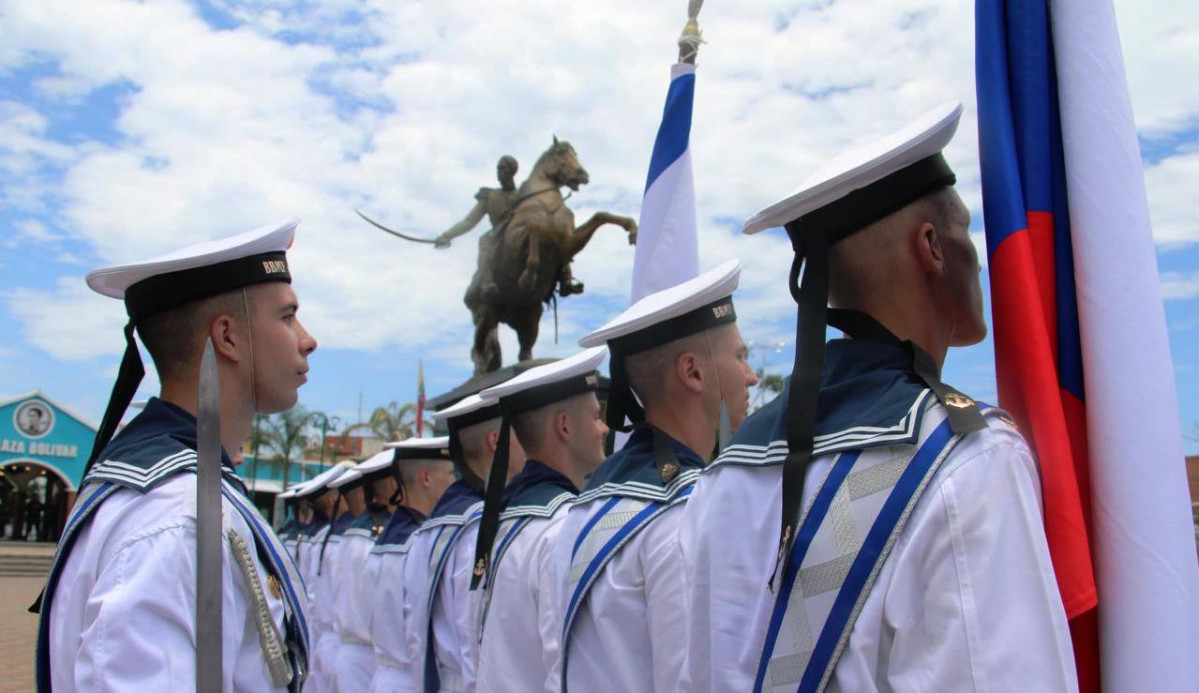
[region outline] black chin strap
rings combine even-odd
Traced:
[[[614,451],[615,440],[618,432],[629,433],[645,420],[645,413],[643,408],[637,401],[628,382],[625,353],[610,346],[610,355],[609,364],[610,376],[608,396],[605,412],[606,423],[610,431],[605,443],[605,453],[610,456]],[[626,422],[626,418],[633,423],[630,427]]]
[[[820,381],[824,358],[829,279],[828,270],[828,246],[825,236],[808,228],[788,229],[795,252],[789,279],[789,288],[798,305],[796,347],[785,418],[788,453],[783,463],[782,478],[782,525],[775,567],[767,586],[773,591],[774,580],[789,553],[795,538],[805,475],[811,461]],[[804,268],[802,286],[799,282],[800,268]]]
[[[342,495],[339,494],[335,501],[332,512],[329,530],[323,540],[320,553],[318,557],[318,576],[320,575],[323,567],[323,561],[329,540],[333,534],[334,528],[336,524],[342,499]]]
[[[96,462],[99,455],[114,435],[122,417],[135,396],[137,389],[145,374],[145,370],[134,337],[134,323],[132,318],[124,328],[126,346],[115,383],[103,418],[94,440],[93,447],[84,471],[84,478]]]
[[[490,571],[491,551],[499,526],[499,517],[502,510],[504,488],[506,484],[509,464],[509,454],[512,414],[501,401],[502,419],[497,445],[484,495],[484,508],[479,527],[470,589],[475,590]]]

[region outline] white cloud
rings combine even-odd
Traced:
[[[82,277],[61,277],[55,291],[17,288],[0,293],[8,312],[22,322],[26,341],[39,346],[55,358],[71,360],[88,358],[121,352],[124,348],[122,329],[125,322],[124,312],[120,303],[91,292],[85,285]]]
[[[525,175],[554,133],[574,143],[594,182],[570,200],[580,221],[599,208],[635,216],[683,14],[677,3],[614,2],[565,6],[549,0],[301,3],[298,8],[273,0],[217,3],[217,10],[246,24],[232,30],[215,30],[184,2],[167,2],[31,0],[11,4],[0,18],[0,72],[34,59],[54,61],[58,72],[38,84],[45,99],[72,103],[103,84],[129,86],[114,125],[120,140],[67,147],[46,138],[46,115],[12,102],[0,109],[0,155],[13,150],[5,177],[31,162],[52,162],[66,173],[53,192],[62,205],[60,231],[85,241],[103,261],[126,261],[292,215],[305,217],[292,256],[306,321],[326,347],[374,350],[393,344],[442,358],[446,366],[468,370],[470,319],[460,300],[474,265],[476,231],[446,250],[406,244],[365,226],[353,213],[355,207],[390,225],[427,236],[440,231],[467,211],[479,186],[493,184],[495,159],[507,152],[519,157]],[[827,156],[888,131],[938,102],[959,99],[969,106],[949,155],[968,205],[980,215],[973,77],[972,3],[965,1],[802,3],[766,1],[706,6],[692,141],[704,268],[735,256],[746,262],[738,304],[747,339],[793,339],[795,309],[784,283],[792,253],[779,232],[748,239],[736,235],[736,222],[794,187]],[[575,339],[627,300],[633,252],[618,229],[601,229],[574,267],[588,294],[560,302],[561,345],[552,346],[552,316],[543,318],[538,354],[566,353]],[[19,312],[31,340],[54,354],[119,353],[111,322],[82,320],[68,331],[47,328],[34,311]],[[1161,46],[1144,53],[1128,49],[1131,75],[1152,127],[1169,129],[1182,120],[1159,95],[1179,93],[1159,81],[1154,66],[1175,55]],[[1137,9],[1129,23],[1138,42],[1167,35],[1190,41],[1170,14]],[[46,292],[9,292],[46,309],[73,310],[84,294],[81,283]],[[1163,162],[1155,213],[1189,197]],[[1185,222],[1186,212],[1169,212],[1157,231]],[[516,344],[505,328],[503,345],[510,361]],[[1199,103],[1179,107],[1193,115]]]
[[[1199,297],[1199,273],[1166,272],[1161,275],[1161,289],[1163,298],[1167,300],[1174,299],[1188,299]]]
[[[1194,195],[1195,181],[1199,179],[1199,151],[1192,150],[1163,160],[1145,170],[1146,193],[1148,197],[1155,240],[1164,247],[1169,248],[1199,242],[1199,196]]]

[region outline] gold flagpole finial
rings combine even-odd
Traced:
[[[688,20],[678,40],[679,52],[679,62],[694,65],[698,53],[699,45],[703,43],[702,32],[699,28],[697,20],[698,14],[703,4],[703,0],[689,0],[688,13]]]

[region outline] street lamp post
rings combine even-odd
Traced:
[[[327,434],[328,430],[331,425],[335,428],[340,425],[341,422],[338,416],[329,417],[323,412],[319,412],[312,413],[312,418],[314,422],[320,425],[322,433],[320,451],[320,461],[319,468],[320,472],[324,471]]]

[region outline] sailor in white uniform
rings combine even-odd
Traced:
[[[340,641],[335,625],[335,586],[344,582],[347,578],[341,558],[341,550],[345,532],[366,512],[366,504],[361,479],[354,463],[347,461],[338,465],[348,470],[328,483],[328,488],[337,494],[332,513],[333,521],[312,554],[314,575],[313,598],[311,608],[316,647],[311,678],[306,687],[310,693],[331,693],[334,689],[335,673],[340,664],[338,660]]]
[[[479,630],[481,637],[476,690],[480,693],[554,691],[559,687],[559,645],[562,617],[553,600],[556,577],[552,556],[567,504],[604,459],[604,437],[608,434],[595,393],[600,383],[597,368],[607,355],[607,349],[599,346],[554,363],[536,367],[479,394],[486,400],[498,400],[504,413],[496,456],[490,471],[484,510],[479,526],[471,589],[482,589]],[[506,486],[508,438],[514,430],[527,456],[525,467]]]
[[[126,332],[127,350],[76,502],[53,563],[42,602],[36,674],[38,691],[179,691],[196,689],[197,434],[198,376],[205,339],[212,339],[221,388],[220,429],[222,474],[222,688],[230,691],[298,691],[306,673],[310,636],[301,579],[292,560],[248,496],[227,452],[237,450],[250,432],[253,414],[281,412],[294,406],[316,342],[296,318],[298,302],[290,283],[286,254],[298,222],[294,221],[183,249],[150,261],[89,272],[88,285],[99,293],[124,300],[130,319]],[[162,392],[113,437],[144,371],[134,339],[135,328],[150,353],[160,378]]]
[[[411,566],[428,565],[428,577],[412,574],[412,581],[428,580],[426,604],[415,604],[412,618],[406,621],[415,662],[423,666],[423,692],[473,692],[478,656],[477,599],[471,599],[470,585],[479,519],[482,513],[484,487],[499,440],[501,417],[499,404],[474,394],[432,416],[435,420],[444,421],[449,429],[448,444],[459,478],[446,492],[416,535],[409,556],[420,556]],[[524,468],[524,453],[515,437],[510,435],[508,480]]]
[[[796,251],[793,285],[805,263],[802,286],[790,287],[800,306],[795,369],[782,395],[748,419],[716,461],[702,473],[685,508],[680,537],[686,563],[691,611],[684,691],[1077,691],[1068,627],[1045,542],[1037,464],[1009,417],[941,383],[940,368],[950,347],[977,344],[985,335],[977,254],[968,234],[970,214],[953,189],[954,176],[941,153],[956,129],[962,106],[949,103],[891,136],[831,161],[792,195],[754,215],[745,225],[747,234],[784,225]],[[825,309],[828,323],[849,335],[825,344]]]
[[[328,486],[349,469],[349,465],[338,464],[319,474],[308,482],[297,492],[298,496],[309,501],[313,508],[313,520],[301,535],[299,543],[297,564],[303,577],[309,600],[310,624],[313,634],[313,649],[311,667],[311,680],[307,684],[309,691],[319,688],[322,674],[318,661],[319,640],[328,627],[327,619],[320,611],[318,595],[319,577],[317,573],[322,547],[332,527],[334,508],[339,493]]]
[[[365,460],[343,477],[352,474],[357,477],[349,482],[363,488],[365,509],[343,533],[337,560],[338,569],[333,587],[333,622],[337,643],[329,670],[333,691],[361,692],[369,688],[374,669],[374,651],[370,641],[370,610],[374,586],[367,572],[367,560],[376,540],[381,534],[395,509],[393,501],[399,486],[393,471],[394,453],[388,449]]]
[[[410,582],[405,572],[413,533],[423,523],[455,480],[446,437],[433,438],[413,438],[387,445],[393,447],[400,488],[399,508],[376,543],[368,560],[368,580],[375,584],[371,613],[371,640],[375,650],[375,670],[370,689],[371,693],[418,693],[421,689],[422,664],[415,661],[408,637],[407,621],[413,617],[412,611],[425,593],[424,581]]]
[[[630,693],[674,692],[684,664],[688,609],[685,601],[683,567],[678,544],[678,526],[691,486],[714,450],[723,407],[733,430],[746,418],[749,390],[758,381],[746,361],[746,347],[737,328],[732,296],[740,277],[740,262],[731,260],[691,280],[643,298],[607,324],[580,340],[581,346],[609,345],[611,374],[606,419],[612,429],[624,428],[626,415],[635,427],[625,446],[606,459],[570,508],[555,550],[559,581],[556,601],[562,614],[562,690],[576,693],[618,690]]]
[[[285,521],[276,534],[285,548],[294,560],[296,544],[298,540],[301,522],[299,501],[295,498],[294,487],[279,493],[275,500],[283,502],[282,510]]]

